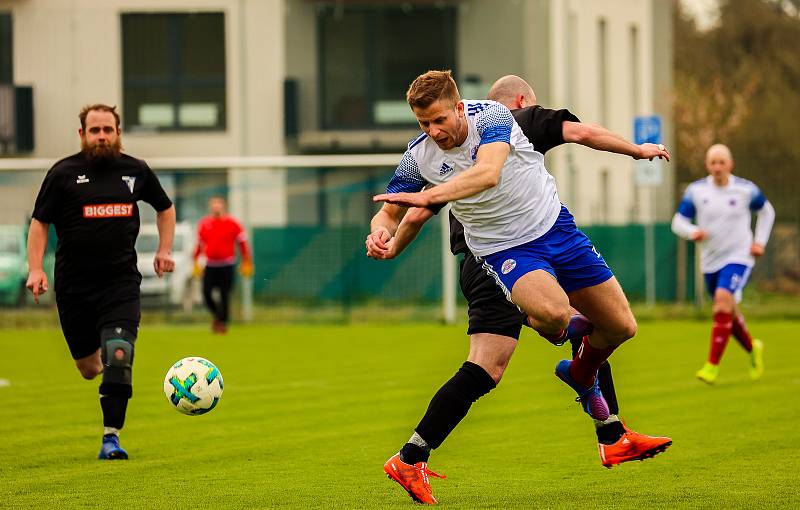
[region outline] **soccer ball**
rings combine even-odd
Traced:
[[[211,411],[217,404],[223,392],[223,379],[218,369],[212,362],[200,357],[187,357],[180,360],[170,367],[165,377],[164,384],[164,390],[170,404],[179,412],[189,415],[200,415]]]

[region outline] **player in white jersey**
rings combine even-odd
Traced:
[[[585,338],[574,359],[560,361],[555,374],[575,390],[586,411],[596,419],[605,420],[609,415],[608,407],[597,385],[596,371],[616,347],[634,335],[637,326],[621,288],[600,254],[577,228],[569,211],[560,204],[553,177],[545,170],[543,156],[528,141],[505,106],[491,101],[462,101],[449,71],[430,71],[416,78],[407,92],[408,101],[424,134],[411,142],[385,193],[373,199],[386,202],[373,219],[366,246],[384,251],[408,208],[452,202],[454,215],[464,226],[466,240],[471,252],[480,257],[510,299],[529,316],[532,327],[547,335],[560,336],[571,318],[570,300],[594,325],[594,332]],[[468,361],[440,391],[439,405],[462,410],[495,387],[495,383],[480,360],[501,358],[489,344],[473,363]],[[434,503],[427,477],[432,474],[424,461],[410,466],[395,454],[383,469],[418,501]],[[412,443],[423,439],[412,437]]]
[[[462,293],[467,301],[469,348],[466,366],[477,363],[490,375],[495,384],[499,385],[517,345],[523,325],[527,325],[527,318],[506,296],[466,245],[463,226],[449,213],[451,253],[461,256],[459,282]],[[635,145],[601,126],[582,123],[573,113],[565,109],[555,110],[537,106],[535,93],[529,84],[519,76],[507,75],[497,80],[490,89],[487,98],[503,104],[510,109],[515,121],[538,152],[545,154],[551,149],[566,143],[577,143],[600,150],[629,155],[635,159],[670,156],[663,145],[649,144]],[[626,427],[618,417],[620,409],[614,385],[611,365],[607,360],[598,370],[598,383],[611,415],[604,421],[593,420],[598,443],[597,449],[602,465],[609,468],[622,463],[649,458],[666,450],[673,443],[669,437],[643,435]],[[411,438],[400,450],[400,460],[409,465],[428,461],[433,449],[438,449],[459,423],[452,416],[461,416],[471,409],[471,403],[465,402],[460,410],[442,406],[443,392],[437,392],[417,425]],[[375,250],[375,246],[367,242],[367,256],[383,261],[397,257],[413,240],[426,222],[439,211],[426,208],[411,208],[406,214],[388,245],[390,250]],[[573,355],[593,326],[583,315],[576,313],[572,317],[564,335],[558,338],[546,337],[549,342],[559,346],[569,340]],[[458,381],[446,381],[442,387],[445,391]]]
[[[672,229],[677,235],[700,243],[701,270],[704,274],[707,288],[713,299],[713,323],[708,361],[696,374],[699,379],[711,385],[719,374],[719,363],[731,333],[750,355],[751,360],[750,377],[757,380],[763,372],[763,344],[751,337],[738,306],[755,259],[763,254],[775,217],[775,211],[760,189],[750,181],[732,175],[734,164],[729,147],[717,143],[708,149],[705,163],[709,176],[688,186],[672,221]],[[755,237],[751,229],[752,212],[757,214]]]

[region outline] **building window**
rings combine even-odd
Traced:
[[[0,83],[13,83],[13,76],[12,27],[12,19],[10,13],[4,13],[0,12]]]
[[[130,13],[122,15],[123,87],[124,120],[126,129],[133,131],[209,130],[224,130],[226,126],[225,22],[223,13]]]
[[[439,6],[405,4],[401,6],[368,7],[360,6],[319,6],[317,13],[319,53],[320,115],[322,129],[365,129],[385,127],[404,127],[416,125],[415,119],[405,100],[405,92],[412,80],[420,74],[431,69],[455,69],[456,8],[448,5]]]

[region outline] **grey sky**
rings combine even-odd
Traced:
[[[682,6],[690,13],[694,16],[697,21],[699,28],[704,29],[708,28],[716,22],[718,17],[718,0],[681,0]]]

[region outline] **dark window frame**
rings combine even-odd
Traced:
[[[370,6],[356,5],[343,7],[337,6],[323,6],[318,8],[316,15],[317,50],[318,112],[318,124],[322,130],[379,130],[383,131],[412,128],[417,126],[416,122],[400,123],[375,123],[374,118],[375,98],[378,91],[377,85],[380,80],[376,73],[367,73],[364,99],[369,109],[369,121],[360,126],[346,126],[335,122],[329,122],[327,118],[328,100],[325,76],[328,63],[326,58],[325,15],[333,13],[338,9],[343,9],[350,13],[366,14],[367,18],[362,27],[367,42],[364,46],[363,60],[361,64],[367,69],[377,69],[375,64],[376,54],[374,50],[377,46],[376,42],[375,17],[388,11],[404,12],[403,5]],[[446,29],[453,37],[442,37],[442,44],[446,46],[445,52],[449,53],[452,62],[446,67],[453,71],[453,75],[457,76],[456,72],[457,24],[456,19],[457,7],[453,5],[446,5],[442,7],[413,7],[419,10],[438,10],[451,11],[453,16],[445,16],[444,21],[447,25]],[[431,67],[425,67],[420,73],[427,71]]]
[[[228,119],[228,108],[227,57],[226,53],[227,47],[226,12],[222,11],[196,12],[168,12],[125,12],[120,15],[122,46],[122,78],[124,111],[129,105],[129,100],[126,96],[127,92],[132,89],[145,89],[149,87],[164,87],[170,90],[170,104],[173,108],[173,122],[171,126],[130,125],[127,119],[131,116],[123,115],[123,127],[127,130],[137,132],[222,132],[227,131]],[[167,50],[170,73],[166,79],[157,77],[147,78],[131,78],[127,76],[125,58],[129,43],[126,39],[125,27],[126,19],[131,20],[138,17],[166,18],[168,25],[168,46]],[[185,20],[191,16],[210,15],[219,17],[222,24],[223,44],[222,76],[218,78],[198,78],[185,76],[182,65],[181,44],[185,31]],[[221,103],[222,109],[219,121],[215,126],[191,126],[181,125],[179,119],[179,107],[183,102],[180,89],[193,86],[204,87],[222,87],[223,95]]]
[[[0,55],[0,83],[13,83],[13,17],[11,12],[7,11],[0,11],[0,51],[8,51],[7,55]]]

